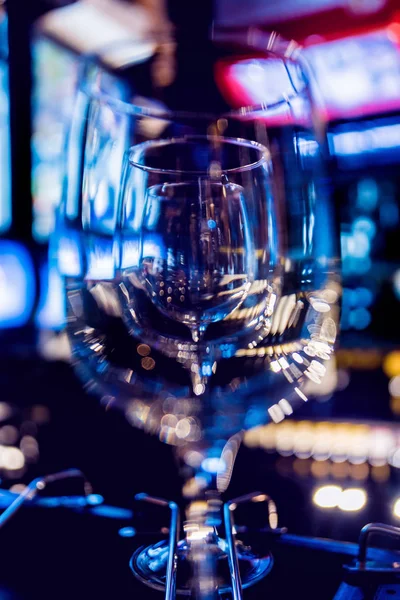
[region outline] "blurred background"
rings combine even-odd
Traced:
[[[316,81],[321,120],[325,122],[330,171],[340,228],[343,268],[343,299],[340,343],[334,368],[318,391],[318,397],[287,421],[247,432],[229,491],[232,496],[261,488],[276,500],[281,522],[294,533],[355,541],[361,526],[372,520],[400,525],[400,49],[400,11],[397,0],[268,0],[260,1],[220,0],[216,4],[214,25],[224,32],[247,26],[274,29],[302,44]],[[68,365],[68,345],[62,331],[65,317],[62,283],[48,256],[48,246],[65,181],[67,139],[82,56],[128,36],[133,40],[129,61],[141,60],[142,45],[133,43],[148,27],[146,8],[150,3],[133,4],[117,0],[42,3],[32,35],[33,110],[32,153],[32,205],[11,203],[9,106],[7,46],[7,7],[0,2],[0,471],[2,488],[18,491],[35,476],[72,466],[81,468],[107,502],[131,507],[134,492],[145,491],[179,500],[180,483],[170,448],[130,427],[119,414],[104,410],[84,390]],[[269,77],[248,58],[232,61],[223,73],[223,84],[256,105],[261,99]],[[30,227],[19,228],[24,210]]]

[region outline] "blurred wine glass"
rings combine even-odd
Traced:
[[[52,246],[66,285],[69,335],[73,364],[88,388],[107,406],[121,407],[130,423],[158,436],[162,441],[175,445],[185,479],[183,494],[190,500],[187,514],[190,522],[196,521],[196,551],[192,534],[187,534],[183,552],[195,564],[194,571],[201,574],[202,559],[224,545],[213,532],[221,521],[219,496],[228,486],[242,431],[271,421],[280,422],[308,400],[308,395],[322,382],[333,355],[337,331],[340,286],[336,228],[319,144],[314,129],[315,117],[306,76],[299,61],[289,52],[291,47],[274,34],[264,57],[249,61],[250,73],[266,85],[266,101],[263,105],[218,113],[171,110],[164,101],[149,96],[149,87],[143,83],[147,70],[141,65],[122,73],[123,84],[116,88],[109,72],[91,63],[83,76],[70,137],[68,182]],[[163,585],[168,552],[164,546],[164,559],[149,573],[152,552],[141,554],[132,569],[151,585]],[[257,580],[259,574],[247,576],[246,585]],[[199,539],[204,549],[197,554]]]

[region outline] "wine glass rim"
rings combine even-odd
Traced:
[[[157,148],[199,140],[249,148],[259,153],[259,159],[247,164],[229,168],[221,168],[221,174],[228,173],[236,173],[248,171],[256,168],[268,162],[270,155],[269,150],[264,146],[258,142],[241,138],[235,138],[219,136],[201,135],[186,135],[179,137],[175,137],[146,141],[131,147],[129,151],[129,161],[130,165],[150,173],[176,174],[180,173],[190,175],[208,175],[208,170],[167,169],[151,167],[140,163],[138,160],[139,156],[143,156],[147,149],[152,148]]]
[[[112,110],[133,117],[151,117],[169,121],[175,119],[201,121],[224,119],[243,119],[250,117],[264,116],[269,111],[274,111],[282,107],[290,107],[292,101],[307,89],[308,76],[305,69],[306,61],[300,53],[301,47],[296,42],[287,40],[273,31],[269,33],[260,31],[255,28],[250,28],[246,38],[249,44],[249,48],[257,52],[263,51],[265,58],[269,57],[276,58],[282,61],[286,69],[289,64],[298,65],[305,83],[299,90],[292,81],[293,93],[284,93],[280,99],[270,103],[249,104],[219,113],[196,111],[175,110],[163,105],[150,105],[141,104],[134,97],[132,102],[116,98],[99,88],[95,88],[86,82],[81,85],[81,89],[89,98],[109,106]],[[122,40],[118,43],[113,43],[103,48],[103,52],[87,55],[83,65],[88,66],[93,60],[98,69],[107,71],[107,67],[102,67],[96,61],[101,57],[105,50],[109,50],[132,42],[132,40]],[[153,42],[155,40],[145,38],[135,41],[142,44]],[[285,51],[279,46],[283,42],[285,46]],[[227,32],[228,37],[233,33]]]
[[[293,100],[295,100],[304,90],[294,92],[273,103],[263,103],[255,105],[246,105],[236,109],[220,113],[186,111],[180,110],[171,110],[164,106],[143,106],[115,98],[101,91],[90,90],[84,86],[83,91],[91,100],[95,100],[101,104],[109,106],[113,111],[133,117],[148,117],[168,121],[176,120],[189,121],[216,121],[219,119],[229,119],[236,120],[249,118],[258,116],[263,117],[267,116],[268,111],[274,111],[282,107],[290,107]]]

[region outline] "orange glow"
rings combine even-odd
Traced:
[[[386,463],[385,465],[379,466],[375,466],[371,468],[371,476],[374,481],[379,482],[387,482],[390,476],[390,468]]]
[[[149,357],[146,357],[141,360],[141,366],[146,370],[150,370],[154,369],[155,365],[155,361],[153,358]]]
[[[373,350],[365,350],[355,349],[353,350],[339,350],[336,355],[336,359],[338,368],[346,368],[350,367],[359,370],[367,370],[379,368],[383,359],[379,351]]]
[[[369,475],[369,466],[366,462],[361,464],[352,464],[350,467],[350,474],[352,478],[358,481],[362,481],[367,479]]]
[[[388,353],[384,359],[383,364],[383,369],[386,375],[390,378],[394,377],[400,374],[400,351],[399,350]]]
[[[311,465],[311,472],[314,477],[318,479],[326,477],[329,474],[330,470],[330,464],[329,462],[325,460],[326,461],[313,461]]]
[[[341,463],[332,463],[331,468],[331,473],[334,478],[338,479],[342,479],[346,478],[349,474],[350,468],[348,463],[343,462]]]
[[[304,459],[296,459],[293,464],[293,469],[298,476],[304,477],[308,476],[310,472],[311,462],[310,460]]]
[[[137,351],[139,355],[145,357],[149,355],[151,350],[149,346],[145,344],[139,344],[137,347]]]
[[[392,412],[396,415],[400,415],[400,397],[392,397],[390,400],[390,407]]]

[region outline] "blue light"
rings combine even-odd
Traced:
[[[359,287],[355,289],[345,288],[343,290],[343,307],[347,307],[356,308],[361,307],[366,308],[370,306],[373,302],[374,298],[374,293],[370,289],[363,287]]]
[[[342,308],[340,324],[340,327],[342,331],[349,330],[350,328],[350,323],[349,319],[350,315],[350,310],[347,305],[342,307]],[[345,298],[345,293],[343,297]]]
[[[394,228],[398,225],[399,219],[399,208],[396,202],[386,202],[381,203],[379,210],[380,220],[381,226],[389,228]]]
[[[203,376],[211,376],[212,374],[212,368],[211,364],[203,364],[201,368],[201,372]]]
[[[349,322],[350,326],[357,330],[361,330],[366,329],[369,325],[371,321],[371,315],[369,311],[365,308],[360,307],[355,309],[350,312],[349,318]]]
[[[140,255],[140,240],[139,236],[133,236],[128,239],[123,239],[121,243],[121,268],[123,269],[135,267],[139,265]]]
[[[357,131],[349,131],[331,134],[330,141],[334,154],[341,156],[352,156],[367,153],[376,152],[380,150],[395,149],[400,149],[400,124],[389,124],[391,125],[377,126]]]
[[[9,128],[8,84],[8,76],[7,63],[0,60],[0,175],[0,232],[2,233],[8,230],[11,224],[11,196],[10,183],[11,179],[10,172],[10,151]]]
[[[118,532],[121,537],[128,538],[134,537],[136,534],[136,530],[132,527],[123,527]]]
[[[255,406],[248,409],[244,424],[244,429],[250,429],[256,426],[265,419],[265,409],[263,410]]]
[[[353,234],[342,233],[341,238],[341,242],[342,258],[344,262],[347,259],[358,261],[368,258],[370,251],[370,236],[372,236],[372,231],[368,229],[368,232],[357,224],[355,222],[353,226]],[[358,220],[367,223],[367,219]]]
[[[147,257],[167,259],[168,255],[168,251],[163,240],[162,235],[152,233],[150,234],[146,234],[143,241],[143,257]]]
[[[363,275],[369,272],[371,268],[371,260],[369,257],[361,258],[354,258],[350,257],[343,261],[343,273],[348,274]]]
[[[354,220],[352,227],[354,233],[360,232],[366,234],[369,240],[373,239],[376,233],[376,225],[374,221],[369,217],[359,217]]]
[[[54,264],[61,276],[72,277],[77,277],[82,276],[83,270],[83,255],[82,244],[78,231],[67,230],[58,236],[54,235],[50,240],[50,260],[52,265]]]
[[[368,212],[372,212],[376,207],[378,202],[379,196],[379,189],[376,180],[371,178],[367,178],[359,181],[357,187],[357,205],[364,210]]]
[[[216,228],[216,223],[213,219],[209,219],[207,223],[209,228],[212,229],[212,230]]]
[[[393,286],[396,297],[400,300],[400,269],[399,269],[395,271],[393,275]]]
[[[370,241],[368,235],[363,231],[355,231],[352,237],[350,246],[350,250],[349,254],[353,257],[362,259],[368,256],[370,252]]]
[[[319,151],[319,147],[318,143],[314,140],[310,140],[301,138],[297,138],[297,147],[299,152],[301,156],[306,157],[313,157],[318,155]]]
[[[374,296],[373,292],[370,289],[366,288],[360,287],[355,289],[354,291],[356,295],[356,305],[360,307],[366,308],[370,306],[373,302]]]
[[[358,302],[358,299],[357,294],[354,289],[345,288],[343,291],[343,305],[346,306],[353,307],[357,306]]]
[[[115,278],[116,271],[119,258],[116,251],[117,247],[112,238],[102,238],[102,237],[93,235],[85,239],[86,251],[87,270],[86,275],[87,279],[98,280],[111,280]]]
[[[41,270],[40,276],[41,282],[41,296],[38,311],[36,315],[36,323],[40,328],[49,329],[60,329],[64,325],[66,317],[63,280],[55,267],[49,268],[45,266]]]
[[[113,506],[101,505],[97,505],[90,509],[91,514],[106,518],[115,519],[132,519],[132,512],[128,509]]]
[[[18,327],[24,325],[29,318],[32,311],[36,290],[33,264],[29,254],[25,248],[20,244],[8,241],[0,241],[0,328],[11,327]]]
[[[225,343],[220,345],[220,349],[222,358],[230,358],[235,353],[236,349],[234,345],[232,344]]]
[[[87,503],[92,506],[96,506],[101,504],[104,502],[104,498],[99,494],[89,494],[86,498]]]

